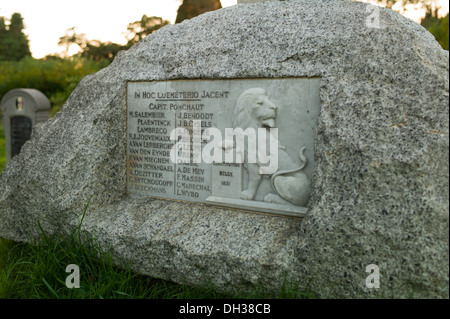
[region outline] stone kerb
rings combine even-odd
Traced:
[[[448,55],[424,28],[390,10],[380,8],[377,28],[372,26],[367,4],[348,1],[304,1],[269,2],[231,7],[208,13],[177,25],[165,27],[119,55],[109,67],[83,79],[60,112],[37,130],[18,156],[13,159],[0,178],[0,236],[20,241],[38,233],[37,218],[49,233],[68,233],[77,226],[86,203],[93,197],[82,227],[103,245],[111,248],[118,265],[130,262],[138,273],[199,286],[207,279],[220,291],[232,286],[251,289],[259,284],[273,290],[279,289],[285,281],[298,281],[303,288],[309,285],[322,298],[359,298],[448,297]],[[128,82],[186,80],[277,79],[282,78],[320,78],[320,112],[315,140],[312,192],[305,217],[301,219],[152,197],[136,198],[127,193],[127,91]],[[376,263],[381,273],[380,289],[371,289],[366,284],[366,266]]]

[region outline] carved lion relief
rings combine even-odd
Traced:
[[[278,168],[276,172],[270,176],[260,174],[260,163],[252,163],[248,162],[248,156],[244,156],[245,160],[245,166],[249,176],[248,184],[241,194],[241,199],[246,200],[253,200],[263,177],[269,177],[273,192],[269,193],[264,196],[264,201],[269,203],[285,205],[292,204],[298,206],[306,206],[311,190],[311,183],[309,178],[303,171],[308,162],[304,154],[305,147],[300,148],[298,154],[302,163],[299,167],[286,151],[286,147],[279,143],[278,146]],[[256,129],[261,128],[265,128],[269,129],[277,126],[275,125],[278,107],[274,104],[266,94],[265,90],[261,88],[252,88],[244,91],[237,100],[233,115],[233,127],[245,129],[250,128]]]

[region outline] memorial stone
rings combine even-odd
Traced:
[[[165,26],[115,58],[110,66],[82,80],[59,113],[43,125],[38,125],[20,154],[14,157],[0,177],[0,237],[26,242],[40,234],[38,219],[44,232],[68,236],[81,225],[81,231],[112,253],[116,265],[127,265],[140,274],[196,286],[213,286],[217,291],[266,289],[275,293],[290,283],[324,298],[449,298],[448,226],[449,222],[449,55],[424,28],[394,11],[359,2],[343,0],[289,0],[242,4],[203,14],[180,24]],[[257,142],[227,133],[238,128],[255,132]],[[254,144],[266,149],[252,152]],[[226,161],[227,157],[244,161]]]
[[[50,102],[43,93],[35,89],[15,89],[6,93],[3,97],[0,103],[0,107],[3,113],[3,118],[5,131],[6,149],[6,156],[8,161],[19,153],[24,143],[30,139],[33,127],[38,123],[46,121],[49,116]]]

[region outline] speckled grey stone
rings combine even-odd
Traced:
[[[118,265],[132,261],[133,268],[142,274],[197,285],[211,283],[220,291],[232,286],[251,289],[260,283],[275,291],[286,281],[299,281],[301,287],[308,286],[322,298],[449,298],[449,256],[448,252],[449,188],[449,55],[423,27],[388,9],[380,9],[380,28],[367,28],[367,4],[349,1],[302,0],[243,4],[207,13],[177,25],[166,26],[118,56],[109,67],[83,79],[60,112],[52,119],[36,127],[33,137],[10,163],[0,178],[0,236],[19,241],[38,234],[37,219],[49,233],[69,233],[75,228],[90,197],[91,202],[82,228],[112,250]],[[307,215],[303,220],[157,199],[133,199],[126,195],[126,84],[128,80],[267,78],[321,77],[321,113],[319,117],[313,190]],[[377,264],[380,270],[380,289],[368,289],[365,284],[368,264]]]
[[[284,1],[282,0],[237,0],[237,4],[255,3],[259,2],[274,1]]]

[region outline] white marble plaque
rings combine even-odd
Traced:
[[[127,99],[127,189],[129,194],[135,196],[149,196],[232,207],[236,208],[296,216],[302,216],[305,212],[311,189],[311,180],[314,168],[314,143],[317,121],[320,111],[319,78],[286,78],[278,79],[194,80],[181,80],[154,82],[128,82]],[[244,133],[243,144],[238,144],[239,129]]]

